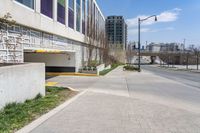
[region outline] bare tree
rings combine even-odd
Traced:
[[[15,24],[17,22],[13,20],[11,14],[10,13],[6,13],[1,19],[0,17],[0,30],[4,30],[2,29],[7,30],[8,24],[10,26]],[[5,27],[7,29],[4,29],[4,25]]]
[[[87,34],[85,36],[86,41],[88,44],[88,59],[87,63],[90,67],[93,57],[93,52],[95,52],[95,55],[94,55],[96,62],[99,55],[100,58],[100,61],[98,62],[104,61],[104,57],[103,57],[106,52],[105,52],[107,48],[107,41],[104,29],[100,29],[95,21],[93,5],[91,0],[89,0],[89,4],[87,20],[87,25],[86,30],[87,28]]]
[[[199,51],[197,47],[195,50],[194,48],[194,52],[196,59],[197,70],[199,70]]]
[[[133,60],[134,53],[130,44],[129,44],[127,49],[126,52],[127,63],[131,64],[132,62],[132,58]]]
[[[87,9],[89,9],[88,13],[87,24],[87,32],[86,39],[88,43],[88,65],[90,65],[92,60],[92,54],[95,47],[94,48],[95,38],[95,22],[93,14],[93,8],[91,0],[89,2],[89,6],[88,4],[89,8]]]

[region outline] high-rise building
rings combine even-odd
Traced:
[[[128,48],[127,47],[127,25],[123,17],[124,16],[108,16],[106,20],[106,31],[107,37],[111,48],[112,47],[120,47],[124,49]]]
[[[12,25],[0,23],[0,63],[9,63],[13,62],[13,60],[21,62],[44,62],[46,65],[46,71],[68,71],[73,72],[77,71],[84,65],[87,60],[89,53],[90,45],[92,45],[93,49],[99,53],[103,46],[97,37],[101,34],[105,35],[105,19],[98,5],[95,0],[1,0],[0,5],[0,18],[2,18],[9,13],[10,19],[15,21],[16,23],[12,24]],[[7,50],[5,46],[6,45],[5,41],[8,37],[12,42],[12,43],[16,43],[16,40],[22,35],[24,40],[22,46],[19,50],[14,50],[19,53],[11,53],[12,50]],[[93,44],[90,44],[89,37],[91,37],[95,40]],[[98,59],[100,59],[99,54]],[[90,35],[92,32],[92,36]]]

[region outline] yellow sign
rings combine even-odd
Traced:
[[[45,50],[41,49],[39,50],[35,50],[36,53],[61,53],[63,51],[57,50]]]

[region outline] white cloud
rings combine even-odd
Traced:
[[[155,22],[154,18],[151,18],[143,22],[142,25],[145,27],[141,27],[141,32],[145,33],[150,32],[157,32],[166,31],[170,31],[174,30],[174,27],[168,27],[157,29],[146,28],[145,26],[152,25],[156,23],[162,23],[173,22],[177,20],[179,16],[181,9],[177,8],[174,8],[174,9],[162,12],[161,13],[157,15],[158,20],[159,21]],[[142,18],[141,19],[148,17],[150,15],[140,15],[134,18],[128,19],[126,21],[128,25],[128,33],[129,39],[138,34],[138,18]]]
[[[173,31],[174,29],[174,27],[168,27],[164,28],[156,29],[145,28],[141,28],[141,32],[144,33],[150,32],[154,32],[167,31]],[[128,34],[131,36],[138,34],[138,29],[136,28],[131,28],[133,29],[129,29]]]
[[[128,35],[129,34],[133,35],[138,34],[138,29],[131,29],[128,31]],[[146,32],[155,32],[149,28],[141,28],[141,32],[145,33]]]
[[[154,20],[154,18],[151,18],[143,22],[143,25],[151,25],[155,23],[159,23],[164,22],[172,22],[177,20],[178,18],[179,12],[180,14],[181,9],[177,8],[174,8],[174,9],[167,11],[165,11],[163,12],[158,15],[157,14],[158,21],[156,22]],[[135,28],[138,24],[138,18],[142,18],[140,19],[148,17],[150,15],[140,15],[135,18],[127,19],[126,21],[130,30],[130,28]]]

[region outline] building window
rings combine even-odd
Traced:
[[[85,11],[86,7],[85,9],[85,3],[86,5],[85,0],[82,0],[82,33],[85,34],[85,23],[86,25],[85,20],[85,15],[86,17]]]
[[[69,0],[68,3],[68,14],[69,12],[68,17],[68,26],[73,29],[74,29],[74,0]]]
[[[80,10],[81,12],[80,7],[80,0],[76,0],[76,30],[80,32],[80,24],[81,20],[80,19],[81,15]]]
[[[34,0],[15,0],[18,2],[32,9],[34,9]]]
[[[57,3],[57,21],[63,24],[65,24],[65,0],[58,0]]]
[[[53,18],[53,0],[41,0],[41,13],[51,18]]]

